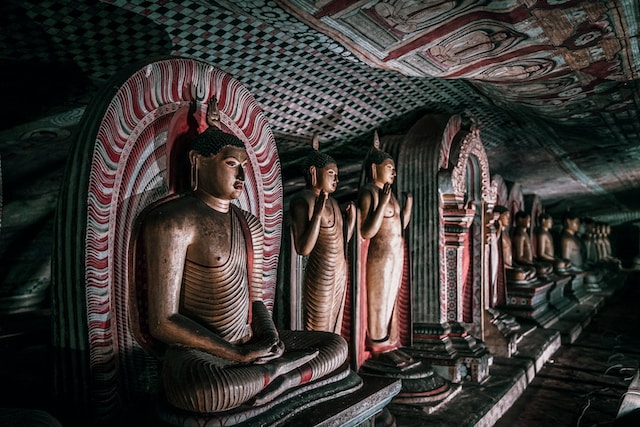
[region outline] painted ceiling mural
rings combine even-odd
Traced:
[[[562,122],[579,121],[589,116],[597,120],[602,110],[614,113],[631,108],[636,112],[632,91],[621,91],[625,84],[638,78],[633,52],[638,40],[628,34],[623,5],[612,1],[473,1],[469,0],[447,1],[430,0],[424,1],[401,0],[389,1],[291,1],[279,0],[296,16],[339,40],[373,66],[395,70],[411,76],[467,79],[473,82],[481,91],[496,99],[534,107],[545,117]]]
[[[105,0],[97,2],[86,0],[7,0],[0,5],[1,89],[5,95],[0,144],[4,181],[9,189],[21,162],[11,161],[44,137],[25,143],[24,135],[33,135],[39,126],[52,134],[61,134],[47,118],[57,113],[77,118],[98,88],[125,65],[164,55],[179,55],[207,61],[236,77],[252,93],[265,112],[280,148],[285,182],[292,189],[303,182],[295,166],[314,133],[319,135],[322,149],[340,159],[342,194],[352,194],[358,181],[360,162],[376,128],[382,135],[407,130],[421,115],[469,113],[476,118],[492,172],[521,184],[525,192],[537,194],[549,210],[560,212],[568,207],[592,216],[616,215],[619,221],[640,217],[640,98],[638,78],[640,51],[638,43],[640,4],[637,0],[596,1],[566,0],[439,1],[253,0]],[[68,133],[73,131],[73,123],[64,122]]]

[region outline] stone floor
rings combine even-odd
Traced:
[[[577,427],[614,425],[622,399],[639,367],[640,355],[640,276],[635,273],[629,276],[625,287],[608,299],[603,307],[574,343],[563,345],[545,365],[518,400],[495,425],[496,427],[573,426]]]

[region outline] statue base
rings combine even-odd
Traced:
[[[489,377],[489,368],[494,360],[484,343],[466,332],[463,326],[456,322],[450,325],[434,324],[422,324],[414,323],[414,342],[412,347],[406,349],[411,355],[432,365],[433,369],[440,375],[451,382],[458,383],[463,381],[482,382]]]
[[[555,276],[554,280],[555,286],[551,290],[549,294],[549,303],[558,313],[560,317],[572,310],[577,303],[566,297],[566,291],[568,286],[570,286],[571,276],[566,276]]]
[[[484,319],[484,342],[487,347],[493,356],[510,357],[517,352],[518,331],[521,329],[521,325],[517,322],[513,316],[498,311],[493,309],[486,309]]]
[[[375,355],[363,363],[358,373],[364,377],[380,377],[397,379],[401,381],[401,390],[391,403],[389,407],[392,412],[400,412],[413,411],[419,408],[421,413],[433,413],[459,391],[459,387],[453,385],[435,372],[430,366],[423,362],[412,358],[403,348]]]
[[[574,300],[580,304],[587,302],[591,298],[587,291],[585,287],[585,278],[588,273],[581,271],[573,273],[572,278],[568,287],[565,293],[568,297]]]
[[[528,283],[507,283],[507,299],[505,307],[499,307],[500,310],[522,319],[534,322],[542,327],[547,327],[557,321],[559,316],[557,310],[549,304],[549,294],[555,285],[553,281],[539,279]]]
[[[198,425],[207,426],[211,425],[228,426],[270,426],[280,425],[287,420],[312,407],[335,399],[342,400],[363,387],[363,380],[349,368],[347,363],[342,368],[330,375],[287,391],[270,402],[260,406],[251,406],[246,404],[232,410],[216,413],[201,414],[184,411],[172,407],[163,401],[158,403],[156,414],[158,421],[166,427],[173,426]]]

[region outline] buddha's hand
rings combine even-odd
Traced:
[[[379,205],[382,206],[386,206],[389,202],[391,199],[392,192],[391,191],[391,184],[387,183],[385,183],[381,189],[380,187],[379,194]]]
[[[284,352],[284,343],[276,337],[276,342],[268,340],[262,339],[256,342],[252,342],[244,346],[245,354],[245,362],[248,363],[259,363],[257,364],[265,363],[281,356]]]
[[[355,203],[352,201],[346,205],[345,210],[347,218],[347,225],[348,223],[350,229],[355,225],[356,217],[356,209]]]
[[[324,209],[328,195],[328,194],[323,191],[322,190],[316,198],[314,206],[313,217],[317,217],[321,215]]]

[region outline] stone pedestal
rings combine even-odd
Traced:
[[[312,425],[343,426],[344,425],[355,426],[359,424],[345,421],[356,412],[361,412],[360,420],[372,418],[398,393],[400,384],[395,380],[379,381],[370,389],[363,392],[364,384],[363,380],[345,364],[341,371],[287,391],[264,405],[256,406],[245,404],[233,410],[210,414],[198,414],[182,411],[169,406],[163,399],[158,399],[155,411],[156,421],[165,427],[195,425],[207,426],[211,425],[228,426],[240,425],[245,426],[276,426],[284,424],[297,425],[290,420],[298,418],[320,404],[323,409],[316,415],[317,419],[309,419],[303,424]],[[343,405],[345,401],[351,403],[343,408],[343,414],[326,409],[338,404]],[[328,416],[336,416],[336,422],[327,422]],[[385,389],[384,395],[379,394],[381,388]],[[363,401],[371,401],[365,405]]]
[[[484,318],[484,334],[483,339],[485,344],[493,356],[510,357],[517,352],[518,331],[520,330],[520,325],[516,322],[514,317],[493,309],[487,309]]]
[[[518,318],[535,322],[542,327],[546,327],[558,320],[558,312],[554,307],[549,304],[549,294],[555,285],[553,281],[538,278],[534,281],[526,283],[507,283],[507,298],[506,305],[500,309]]]
[[[285,424],[290,425],[319,425],[328,427],[387,426],[395,425],[395,418],[385,409],[401,389],[401,382],[392,378],[364,377],[362,387],[357,391],[346,396],[315,405],[289,418]],[[385,422],[383,414],[387,417]]]
[[[395,411],[408,411],[415,410],[415,407],[420,407],[422,412],[431,413],[447,401],[458,391],[459,387],[440,376],[433,367],[417,359],[409,359],[403,364],[397,364],[383,359],[369,359],[364,362],[359,371],[360,375],[364,378],[377,377],[401,380],[401,388],[399,392],[393,399],[391,408]],[[409,353],[402,349],[402,357],[409,358]]]
[[[461,324],[441,325],[414,324],[414,345],[407,351],[415,357],[431,364],[434,370],[446,379],[455,383],[464,381],[483,382],[489,376],[489,368],[493,360],[492,356],[484,343],[466,332]]]
[[[564,275],[562,276],[554,276],[553,278],[555,285],[549,292],[549,302],[551,306],[557,310],[559,316],[562,316],[573,309],[576,304],[577,303],[566,296],[567,287],[569,287],[572,277],[568,275]]]
[[[572,277],[569,283],[566,287],[565,291],[565,295],[581,304],[585,302],[590,298],[585,287],[585,278],[587,274],[586,272],[576,272],[572,273]]]

